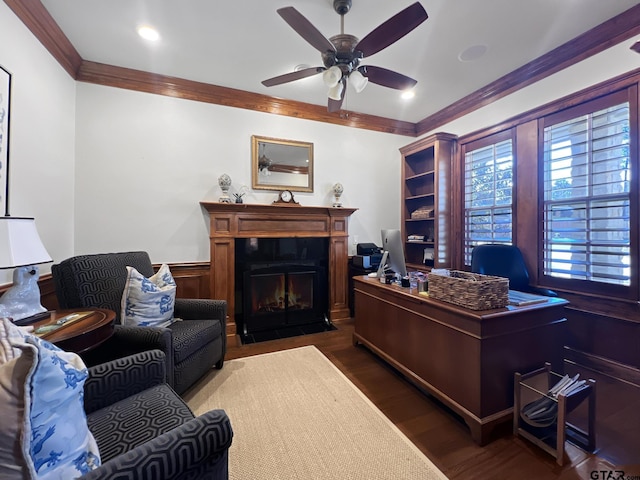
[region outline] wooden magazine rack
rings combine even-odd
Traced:
[[[545,363],[544,367],[525,374],[515,373],[514,392],[514,402],[513,433],[527,439],[555,457],[558,464],[563,466],[565,439],[588,452],[594,452],[596,443],[595,432],[595,381],[589,378],[581,387],[567,395],[561,393],[555,396],[549,394],[550,389],[564,376],[552,371],[550,363]],[[567,421],[567,415],[586,400],[588,401],[587,427],[586,431]],[[526,413],[534,403],[542,406],[537,411],[544,410],[544,414],[535,419],[528,417]]]

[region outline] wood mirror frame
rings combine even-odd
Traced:
[[[301,192],[313,192],[313,143],[272,138],[252,135],[252,188],[260,190],[287,190]]]

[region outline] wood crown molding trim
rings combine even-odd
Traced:
[[[83,61],[78,72],[77,81],[104,85],[220,105],[257,111],[265,113],[282,115],[351,127],[415,137],[415,125],[411,123],[347,111],[329,113],[326,107],[282,99],[260,94],[157,74],[87,61]]]
[[[72,78],[76,79],[77,72],[83,59],[39,0],[3,0],[9,7],[67,72]]]
[[[80,81],[205,102],[339,125],[387,133],[416,137],[424,134],[487,105],[640,33],[640,5],[635,6],[529,63],[416,123],[402,121],[354,112],[339,112],[331,114],[322,106],[307,104],[239,90],[111,66],[83,60],[43,5],[39,0],[3,0],[73,78]]]
[[[637,5],[603,23],[521,67],[420,121],[416,125],[417,136],[419,136],[481,108],[564,69],[601,52],[640,33],[640,5]]]

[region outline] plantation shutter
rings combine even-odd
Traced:
[[[465,265],[471,265],[471,252],[474,246],[489,243],[512,244],[513,219],[512,199],[513,191],[513,142],[510,138],[505,140],[472,150],[465,154],[465,179],[464,190],[465,220],[464,255]]]
[[[630,187],[631,175],[629,141],[630,137],[630,122],[629,101],[612,106],[544,127],[544,182],[543,271],[545,275],[560,278],[583,280],[629,286],[631,277],[630,266]]]

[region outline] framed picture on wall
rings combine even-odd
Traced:
[[[10,117],[11,95],[11,73],[0,65],[0,214],[4,215],[8,215],[8,175],[9,153]]]

